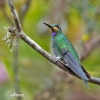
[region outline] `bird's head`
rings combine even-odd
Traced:
[[[62,32],[61,28],[59,24],[52,24],[50,25],[46,23],[43,23],[50,28],[52,35],[52,36],[56,36],[58,33]]]

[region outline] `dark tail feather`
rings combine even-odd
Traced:
[[[89,73],[85,70],[85,69],[81,64],[82,69],[85,73],[88,78],[91,78]]]

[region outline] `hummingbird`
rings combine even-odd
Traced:
[[[87,88],[89,88],[87,81],[88,81],[90,77],[89,73],[85,70],[81,64],[81,62],[79,58],[78,54],[75,49],[74,47],[68,39],[63,33],[60,25],[58,24],[52,24],[50,25],[46,23],[44,23],[45,25],[49,27],[51,31],[52,47],[54,53],[57,59],[58,61],[58,59],[62,61],[64,64],[68,64],[69,65],[65,67],[68,67],[68,72],[82,79],[84,82]]]

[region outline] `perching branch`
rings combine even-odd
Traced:
[[[23,31],[21,27],[20,21],[17,14],[16,10],[15,10],[13,5],[12,4],[12,0],[6,0],[8,4],[10,9],[13,16],[13,18],[15,23],[16,29],[12,28],[9,28],[8,31],[11,32],[11,30],[9,29],[13,29],[14,33],[12,34],[16,35],[14,36],[20,38],[24,41],[31,47],[43,56],[52,63],[56,65],[60,68],[65,71],[68,71],[68,69],[67,65],[65,65],[58,60],[56,60],[56,58],[51,55],[42,48],[34,41],[26,35]],[[88,82],[100,85],[100,78],[92,77],[91,75],[91,79],[88,80]]]
[[[81,58],[81,60],[82,60],[92,53],[92,52],[96,47],[100,47],[100,37],[92,37],[90,41],[84,44],[83,47]]]

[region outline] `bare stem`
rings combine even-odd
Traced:
[[[24,18],[27,12],[28,11],[32,0],[26,0],[25,4],[21,7],[20,12],[21,12],[20,15],[20,20],[22,24],[24,19]]]
[[[18,94],[19,94],[21,90],[20,91],[20,87],[19,74],[19,69],[18,60],[18,56],[19,52],[18,54],[19,49],[18,45],[14,50],[13,55],[13,67],[14,79],[14,83],[15,87],[14,85],[15,89],[15,92]],[[18,100],[22,100],[21,96],[18,96],[17,99]],[[19,38],[16,38],[16,42],[19,43]]]
[[[7,4],[8,3],[10,10],[12,13],[15,24],[16,27],[18,31],[19,32],[23,31],[22,30],[19,18],[17,13],[13,5],[12,0],[6,0]]]

